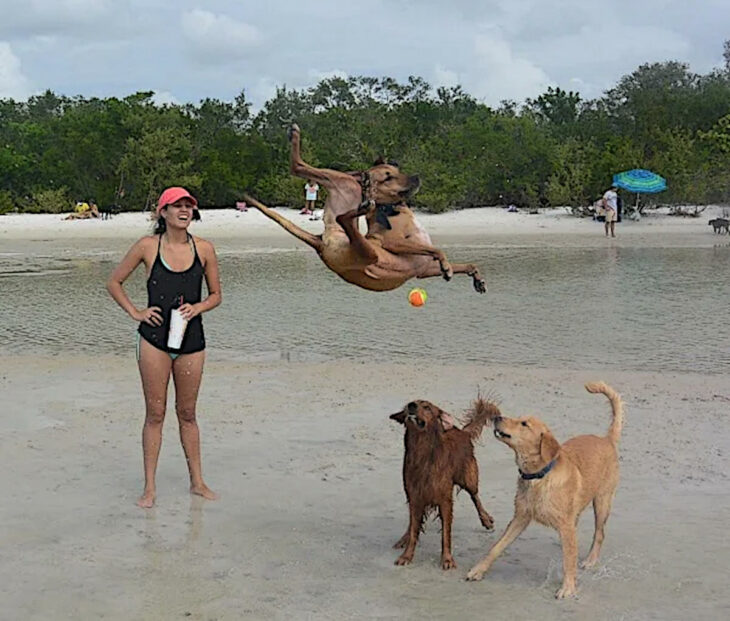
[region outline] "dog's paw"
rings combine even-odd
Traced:
[[[477,567],[473,567],[468,573],[466,579],[468,581],[478,581],[482,580],[484,573],[485,572],[481,570]]]
[[[473,281],[473,285],[475,289],[478,293],[486,293],[487,289],[486,282],[485,280],[480,278],[474,277]]]
[[[490,514],[486,513],[484,515],[480,515],[480,520],[483,526],[486,530],[490,531],[494,530],[494,520]]]
[[[300,134],[300,130],[299,126],[295,123],[292,123],[288,129],[287,132],[288,139],[291,141],[295,136]]]
[[[395,561],[395,565],[400,566],[402,566],[410,564],[412,560],[412,556],[408,556],[404,554],[403,554]]]
[[[555,597],[557,599],[564,599],[568,597],[574,597],[578,594],[574,584],[570,585],[564,585],[556,592]]]
[[[597,562],[598,558],[591,558],[590,556],[585,559],[579,565],[581,569],[589,569],[595,566]]]
[[[442,569],[445,570],[456,569],[457,565],[455,561],[451,555],[447,555],[449,556],[442,557],[441,564]]]

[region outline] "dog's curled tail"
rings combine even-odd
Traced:
[[[493,402],[479,396],[473,403],[471,408],[467,413],[465,418],[466,422],[462,430],[469,434],[472,440],[478,439],[485,425],[489,424],[494,419],[502,415],[497,405]]]
[[[623,426],[623,404],[620,395],[612,388],[603,382],[590,382],[585,385],[586,390],[592,393],[602,393],[608,398],[612,406],[613,416],[611,424],[608,431],[607,437],[616,445],[618,444]]]

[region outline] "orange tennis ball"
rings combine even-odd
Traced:
[[[409,292],[408,296],[408,300],[411,305],[415,307],[419,307],[423,306],[426,302],[428,296],[426,291],[421,288],[414,288]]]

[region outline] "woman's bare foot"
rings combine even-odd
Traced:
[[[156,499],[156,493],[153,491],[145,491],[141,497],[138,500],[136,504],[142,508],[149,508],[153,507]]]
[[[208,488],[205,484],[195,486],[191,486],[190,490],[191,494],[202,496],[204,498],[210,500],[217,500],[219,497],[219,495]]]

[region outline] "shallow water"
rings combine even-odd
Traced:
[[[730,247],[655,246],[602,244],[524,243],[517,239],[482,245],[470,239],[452,240],[443,246],[453,262],[472,260],[482,267],[490,290],[483,296],[473,291],[469,277],[457,276],[449,283],[434,279],[413,283],[426,288],[430,296],[425,308],[411,308],[405,300],[409,286],[387,293],[366,292],[346,283],[325,269],[311,250],[304,248],[273,248],[263,243],[243,249],[224,239],[218,246],[225,304],[203,318],[210,352],[221,358],[235,360],[285,360],[308,361],[342,359],[412,361],[427,357],[445,361],[550,367],[728,373],[730,369],[730,327],[727,307],[730,290]],[[40,253],[37,243],[32,249],[0,253],[0,351],[12,353],[111,353],[133,355],[135,326],[110,299],[103,284],[124,248],[87,248],[82,252],[50,248]],[[144,276],[140,268],[129,281],[127,291],[140,307],[145,301]]]

